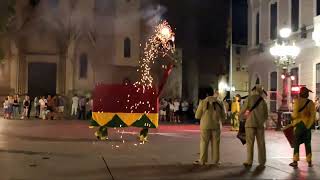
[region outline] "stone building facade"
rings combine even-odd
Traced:
[[[232,83],[231,83],[234,88],[232,94],[234,95],[238,94],[242,96],[244,96],[248,95],[249,82],[248,81],[248,67],[246,64],[247,47],[243,45],[239,45],[233,44],[232,53]]]
[[[273,63],[274,57],[270,54],[269,49],[273,45],[275,40],[279,39],[279,29],[286,27],[290,27],[293,32],[289,40],[295,41],[296,45],[301,48],[301,53],[297,58],[295,64],[288,69],[291,74],[295,76],[295,80],[288,80],[286,89],[290,89],[286,92],[290,95],[291,85],[305,85],[315,93],[312,93],[310,98],[312,99],[320,95],[320,52],[312,38],[312,33],[314,30],[314,18],[320,14],[320,0],[248,0],[248,45],[246,55],[246,65],[248,66],[249,78],[249,87],[252,87],[258,83],[262,84],[269,93],[268,99],[269,103],[270,111],[273,112],[280,108],[283,88],[283,83],[281,78],[282,70]],[[289,97],[288,102],[289,108],[290,106],[291,100]]]
[[[73,93],[85,94],[93,89],[96,83],[104,83],[113,84],[121,83],[128,80],[132,82],[136,81],[138,77],[137,68],[142,49],[141,45],[146,38],[151,29],[150,26],[146,25],[141,15],[141,4],[140,0],[45,0],[38,1],[16,0],[16,15],[14,31],[10,35],[0,38],[1,45],[6,52],[6,59],[0,66],[0,91],[2,95],[17,93],[21,94],[28,93],[31,95],[37,95],[55,93],[69,95]]]

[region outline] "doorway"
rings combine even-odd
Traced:
[[[28,66],[28,92],[29,96],[33,97],[38,96],[55,95],[56,93],[56,85],[57,65],[54,63],[40,63],[36,62],[38,63],[29,63]]]

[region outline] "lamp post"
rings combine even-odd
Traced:
[[[288,70],[289,67],[295,64],[295,60],[296,58],[300,53],[300,48],[296,46],[294,42],[291,42],[289,38],[291,34],[291,29],[289,28],[282,28],[279,33],[281,38],[280,40],[281,42],[277,40],[274,45],[270,48],[270,52],[274,57],[275,58],[274,63],[283,70],[283,75],[282,73],[281,77],[283,81],[282,102],[280,107],[278,110],[278,118],[277,129],[281,129],[281,116],[283,112],[287,112],[289,111],[287,99],[288,86],[287,82],[289,77],[291,80],[296,77],[291,76]]]

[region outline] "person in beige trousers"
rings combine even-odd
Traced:
[[[249,96],[247,100],[243,106],[241,110],[241,114],[246,114],[247,118],[245,123],[247,151],[247,161],[242,164],[246,167],[251,167],[253,162],[254,149],[254,145],[255,139],[257,139],[258,151],[258,155],[259,167],[264,167],[266,162],[266,158],[265,135],[265,130],[264,125],[268,117],[268,110],[267,105],[265,101],[262,96],[263,96],[264,91],[261,86],[258,85],[252,89],[252,95]]]
[[[221,122],[225,117],[225,111],[223,105],[223,103],[217,100],[217,93],[214,97],[212,92],[208,92],[208,97],[201,101],[200,102],[195,115],[196,119],[200,119],[200,156],[199,160],[195,161],[194,164],[205,165],[208,161],[208,149],[209,143],[211,143],[212,157],[214,164],[219,164],[220,156],[219,146],[220,146]]]

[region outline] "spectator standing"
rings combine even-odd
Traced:
[[[167,101],[163,98],[160,103],[160,121],[166,121],[166,115],[167,117],[166,109],[168,105]]]
[[[23,112],[21,118],[22,119],[28,118],[28,114],[29,110],[30,102],[29,96],[25,96],[25,98],[23,102]]]
[[[170,122],[174,122],[175,118],[174,120],[174,109],[175,111],[174,105],[172,100],[170,98],[169,103],[169,120]]]
[[[231,107],[231,114],[232,112],[231,117],[231,131],[238,131],[239,129],[239,125],[240,121],[239,123],[240,118],[239,120],[240,107],[239,98],[240,100],[239,96],[241,95],[235,95],[237,96],[233,97],[233,101]]]
[[[7,119],[8,119],[8,114],[9,102],[8,97],[6,97],[4,103],[3,104],[4,114],[4,118]]]
[[[72,98],[72,103],[71,116],[76,116],[77,114],[79,103],[79,98],[76,93]]]
[[[44,121],[46,118],[46,110],[47,104],[46,100],[44,96],[43,95],[39,101],[40,111],[40,119],[41,117]]]
[[[174,103],[173,101],[174,109],[174,122],[176,123],[180,123],[180,111],[179,113],[180,109],[180,103],[179,99],[175,99]]]
[[[20,115],[19,110],[18,95],[16,95],[15,97],[14,95],[13,103],[12,107],[13,105],[13,118],[15,119],[19,118],[19,113]]]
[[[79,112],[78,119],[80,120],[84,120],[86,119],[85,115],[86,117],[86,99],[85,97],[81,97],[79,101]]]
[[[62,118],[64,113],[65,103],[64,98],[60,95],[59,95],[57,100],[58,102],[58,112],[60,116],[60,118]]]
[[[47,110],[46,114],[51,113],[54,111],[54,103],[53,99],[51,95],[48,95],[47,100]]]
[[[34,99],[35,114],[35,117],[38,118],[39,118],[40,114],[40,109],[39,98],[36,96]]]
[[[29,101],[28,112],[27,113],[27,117],[30,118],[30,115],[32,106],[32,102],[31,101],[30,96],[27,96]]]
[[[13,105],[14,99],[13,101],[13,96],[9,96],[8,101],[9,101],[8,112],[8,119],[11,119],[12,118],[13,110]]]
[[[189,103],[185,100],[184,99],[182,103],[181,104],[182,116],[181,120],[182,118],[182,121],[186,121],[188,119],[188,115]]]
[[[85,117],[89,120],[93,119],[92,118],[93,104],[93,99],[91,98],[89,98],[86,104],[87,115],[86,116],[88,117]]]

